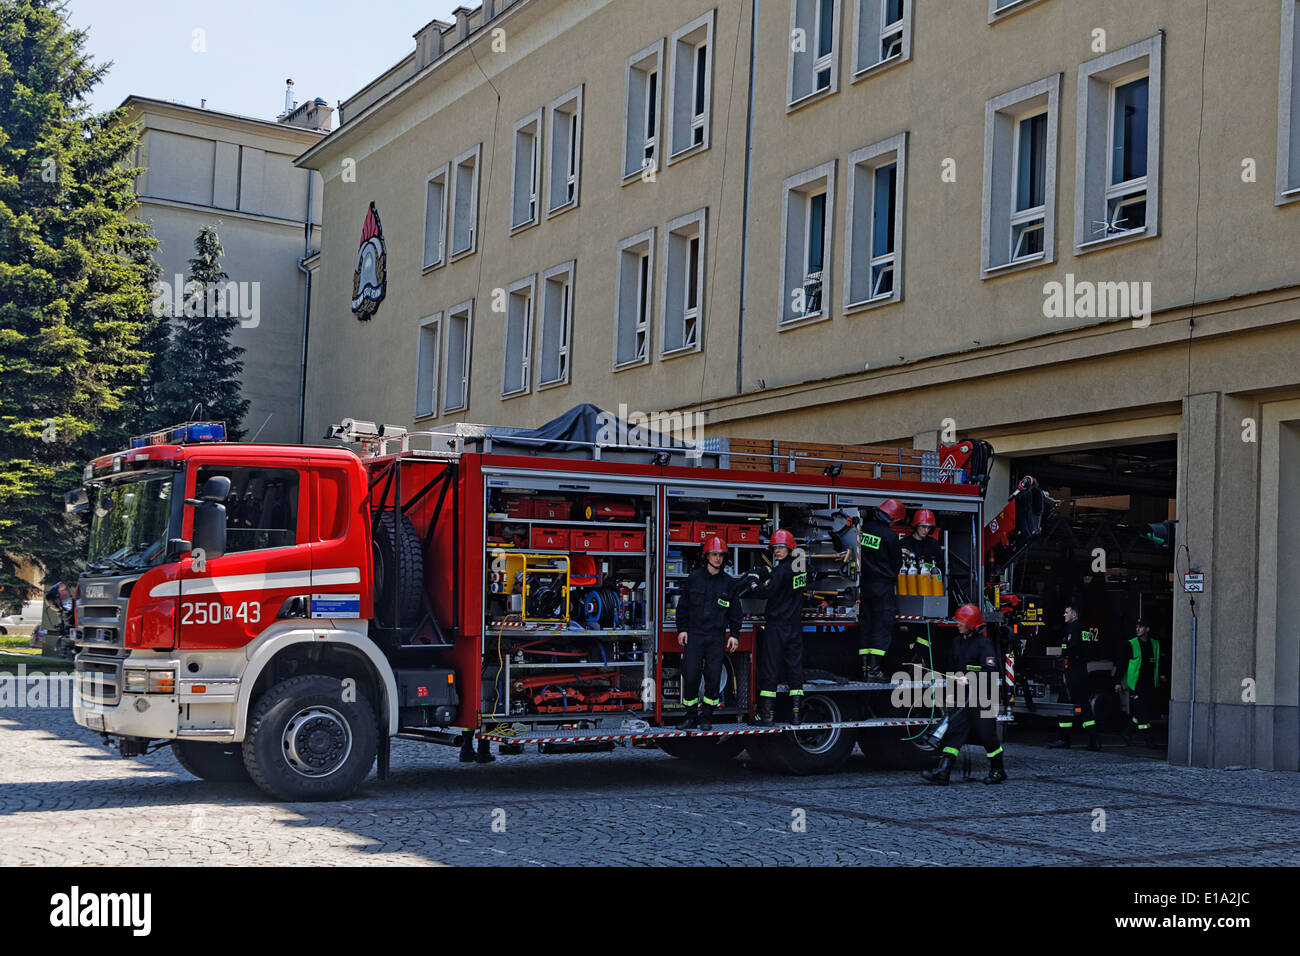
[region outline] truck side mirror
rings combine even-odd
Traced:
[[[212,476],[205,481],[199,492],[199,499],[206,502],[224,503],[229,496],[231,484],[229,477],[223,476]]]
[[[193,547],[203,551],[207,559],[219,558],[226,553],[227,518],[225,505],[215,501],[206,500],[195,506],[193,530]],[[228,491],[229,479],[211,479],[208,481],[224,480]],[[208,483],[205,483],[204,489],[206,494]]]

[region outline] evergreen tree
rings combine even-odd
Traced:
[[[228,277],[219,264],[224,251],[216,230],[210,225],[202,227],[195,241],[195,256],[189,260],[189,276],[184,290],[183,315],[172,317],[172,333],[162,366],[163,374],[155,387],[155,416],[161,426],[189,420],[200,404],[203,419],[225,421],[230,441],[243,438],[242,424],[250,403],[240,398],[243,348],[231,345],[230,337],[239,323],[237,293],[233,286],[226,289]]]
[[[47,580],[72,579],[84,554],[84,519],[64,516],[62,492],[79,484],[84,463],[104,451],[121,446],[148,360],[140,339],[155,322],[150,309],[157,268],[149,254],[154,245],[147,225],[129,218],[135,202],[133,161],[139,130],[125,122],[124,110],[93,115],[86,100],[109,66],[93,64],[85,52],[86,34],[69,29],[62,0],[0,0],[0,590],[0,601],[10,607],[35,593],[15,575],[20,565],[33,561],[44,569]]]

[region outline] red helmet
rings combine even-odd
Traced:
[[[933,527],[937,525],[937,521],[933,512],[927,509],[920,509],[914,515],[912,521],[913,527],[923,524]]]
[[[709,538],[705,543],[703,551],[706,555],[711,552],[717,552],[726,553],[728,549],[720,537],[715,535]]]
[[[881,503],[876,509],[887,515],[891,522],[899,522],[904,520],[906,516],[906,511],[904,506],[897,500],[891,498]]]
[[[967,604],[958,608],[953,615],[954,620],[965,625],[972,630],[983,625],[984,621],[981,610],[976,606],[972,604]]]
[[[789,532],[785,530],[778,530],[771,536],[770,543],[770,547],[784,546],[792,550],[797,546],[794,536]]]

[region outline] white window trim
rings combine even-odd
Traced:
[[[442,367],[443,406],[442,415],[468,410],[470,399],[474,313],[474,300],[470,299],[446,310],[444,314],[446,318],[441,334],[445,344],[442,349],[444,357]],[[462,404],[453,406],[447,402],[446,389],[448,378],[448,369],[451,352],[450,347],[450,337],[447,330],[454,318],[462,313],[466,313],[466,324]]]
[[[830,85],[823,89],[815,89],[796,99],[794,91],[796,58],[793,40],[795,30],[800,28],[798,21],[799,0],[790,0],[790,41],[788,45],[787,88],[787,114],[839,92],[840,52],[842,44],[842,0],[832,0],[832,49],[827,63],[825,58],[817,59],[814,54],[818,46],[820,19],[817,7],[819,0],[813,0],[813,23],[804,27],[808,48],[805,55],[811,57],[809,69],[815,86],[816,74],[822,70],[830,68]]]
[[[416,369],[416,392],[413,411],[413,421],[431,420],[438,418],[442,397],[442,329],[441,325],[443,316],[441,311],[419,321],[417,333]],[[420,411],[420,358],[423,352],[422,345],[423,333],[425,329],[432,326],[436,328],[436,347],[431,371],[434,379],[432,386],[432,411]]]
[[[573,324],[576,266],[576,260],[570,260],[542,272],[542,280],[540,284],[541,305],[542,311],[537,322],[538,360],[536,364],[538,369],[536,391],[541,391],[571,384],[573,361]],[[562,320],[564,331],[561,350],[565,353],[564,373],[561,378],[546,382],[540,381],[542,373],[542,365],[540,353],[543,346],[543,331],[545,318],[546,296],[549,281],[560,275],[567,275],[568,299],[567,310]]]
[[[845,229],[845,263],[843,313],[848,314],[899,302],[903,300],[905,203],[907,160],[907,133],[905,132],[850,153],[847,171],[847,195]],[[853,225],[855,207],[858,200],[856,183],[858,166],[865,166],[873,171],[873,180],[865,200],[871,204],[872,218],[866,229],[865,239],[869,248],[874,234],[874,171],[890,162],[886,157],[893,154],[896,165],[896,189],[894,211],[893,291],[887,296],[880,296],[854,301],[852,289],[855,237]],[[865,265],[869,271],[876,263],[874,258]]]
[[[537,278],[534,274],[518,280],[505,287],[505,311],[502,315],[502,362],[501,399],[505,400],[530,394],[532,390],[532,377],[533,337],[537,311]],[[515,294],[528,289],[527,310],[524,321],[522,352],[522,384],[519,388],[509,391],[505,390],[509,356],[508,340],[511,301]]]
[[[654,308],[653,291],[655,283],[657,230],[653,227],[643,232],[620,241],[617,248],[617,260],[615,272],[615,319],[613,343],[612,370],[617,372],[649,365],[653,349],[649,346],[652,341]],[[622,271],[625,254],[630,248],[646,244],[649,259],[648,268],[646,324],[647,349],[644,358],[630,360],[620,364],[618,356],[619,332],[622,317]]]
[[[710,10],[673,32],[669,41],[669,59],[666,107],[667,122],[666,141],[660,152],[667,152],[666,163],[671,165],[710,148],[711,142],[712,110],[716,55],[714,22],[716,11]],[[676,81],[678,49],[681,39],[700,29],[705,28],[705,43],[708,49],[703,124],[703,141],[698,144],[692,143],[677,151],[672,150],[676,132],[676,103],[679,92]],[[698,43],[692,49],[692,77],[694,74],[694,49],[698,49]],[[694,92],[693,85],[689,93],[693,106]],[[686,128],[693,129],[694,125],[690,123]]]
[[[648,167],[656,173],[662,169],[666,142],[664,123],[664,106],[667,87],[664,50],[665,40],[661,39],[627,58],[625,70],[624,122],[623,131],[623,185],[628,185],[641,179]],[[632,172],[627,170],[627,153],[633,134],[633,118],[631,110],[632,75],[636,65],[652,57],[656,60],[654,69],[658,76],[655,124],[655,138],[654,163],[652,167],[643,164]],[[645,103],[639,105],[639,122],[636,126],[637,155],[644,155],[644,138],[642,133],[645,123]]]
[[[1296,22],[1300,15],[1300,4],[1293,0],[1284,0],[1282,7],[1278,113],[1278,142],[1277,177],[1275,205],[1284,205],[1300,200],[1300,181],[1289,183],[1289,171],[1292,159],[1292,137],[1294,133],[1291,117],[1294,106],[1293,98],[1296,87],[1296,72],[1300,67],[1300,50],[1296,41]]]
[[[441,207],[438,213],[441,223],[439,256],[431,262],[427,258],[427,248],[421,250],[424,257],[422,272],[428,273],[446,265],[449,242],[448,228],[451,186],[450,177],[450,164],[448,163],[430,172],[424,182],[424,193],[423,198],[425,213],[423,237],[427,237],[429,208],[428,207],[428,193],[430,183],[442,176],[443,192]]]
[[[479,206],[482,165],[482,142],[453,159],[450,174],[449,227],[446,242],[447,261],[454,263],[477,253],[479,234]],[[471,240],[468,248],[459,252],[453,252],[456,208],[457,204],[457,172],[461,164],[470,158],[474,159],[474,170],[472,190]]]
[[[990,25],[999,22],[1042,1],[1040,0],[989,0],[988,22]]]
[[[581,197],[581,171],[583,160],[583,136],[584,116],[583,97],[584,87],[581,85],[552,101],[546,110],[553,131],[556,114],[563,108],[575,103],[572,113],[574,127],[572,148],[574,163],[570,176],[573,186],[573,200],[565,199],[560,205],[553,205],[556,199],[566,195],[569,181],[560,183],[551,179],[554,167],[556,136],[552,135],[547,136],[545,178],[548,183],[547,219],[561,215],[579,206]]]
[[[1076,114],[1076,182],[1074,215],[1075,225],[1074,253],[1078,255],[1131,242],[1157,237],[1159,233],[1161,130],[1163,117],[1162,78],[1163,34],[1157,33],[1152,37],[1082,64],[1078,74],[1078,100]],[[1112,191],[1109,182],[1110,145],[1114,88],[1145,74],[1149,76],[1148,100],[1147,172],[1145,185],[1147,208],[1145,228],[1097,238],[1088,208],[1090,172],[1095,175],[1095,166],[1088,165],[1090,84],[1101,73],[1111,74],[1105,82],[1106,88],[1105,140],[1100,149],[1104,165],[1099,180],[1102,197],[1102,216],[1106,214],[1106,195]]]
[[[781,195],[782,217],[780,252],[781,296],[778,312],[778,330],[783,331],[827,320],[831,317],[830,292],[832,286],[833,238],[833,223],[835,216],[835,177],[837,161],[832,160],[821,165],[790,177],[783,182]],[[826,206],[823,234],[824,243],[821,310],[794,318],[786,319],[787,304],[791,301],[793,289],[789,285],[787,269],[790,192],[806,192],[803,188],[825,178]],[[808,253],[805,244],[804,257]]]
[[[544,111],[540,108],[519,121],[513,126],[511,143],[513,152],[510,205],[510,234],[515,235],[539,224],[541,220],[541,211],[543,202],[544,118]],[[536,123],[536,131],[532,150],[534,207],[532,218],[518,222],[514,221],[517,196],[518,165],[521,159],[518,153],[518,134],[524,127]]]
[[[661,290],[660,313],[661,320],[659,354],[662,360],[702,351],[707,290],[706,268],[708,259],[707,248],[707,207],[678,217],[665,224],[662,253],[664,266],[660,286]],[[671,262],[670,251],[673,234],[690,225],[696,225],[698,230],[700,254],[699,271],[699,284],[697,295],[695,344],[668,350],[666,344],[668,325],[668,299],[669,271]],[[683,302],[683,323],[685,316],[685,307]]]
[[[851,83],[857,83],[907,62],[911,61],[913,27],[914,23],[913,0],[904,0],[902,19],[903,28],[902,49],[900,55],[884,60],[876,59],[864,65],[862,57],[864,52],[862,36],[863,28],[863,19],[866,15],[866,0],[855,0],[855,28],[853,32],[853,71],[851,77]],[[882,27],[870,23],[871,51],[878,50],[881,39]],[[883,0],[881,0],[881,8],[883,12]]]
[[[981,278],[989,278],[1055,262],[1058,149],[1061,87],[1063,75],[1059,73],[992,98],[986,102],[982,212]],[[993,264],[993,199],[995,179],[999,172],[994,163],[996,122],[999,113],[1012,120],[1014,133],[1009,159],[1011,168],[1010,203],[1014,204],[1018,157],[1019,121],[1044,110],[1047,114],[1043,224],[1044,236],[1044,252],[1037,256]],[[1045,107],[1023,108],[1024,104],[1045,97]],[[1009,217],[1015,219],[1014,209]]]

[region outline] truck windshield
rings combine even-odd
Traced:
[[[89,567],[96,570],[144,568],[158,562],[165,553],[169,527],[173,478],[169,475],[143,478],[103,485],[96,490],[89,540]]]

